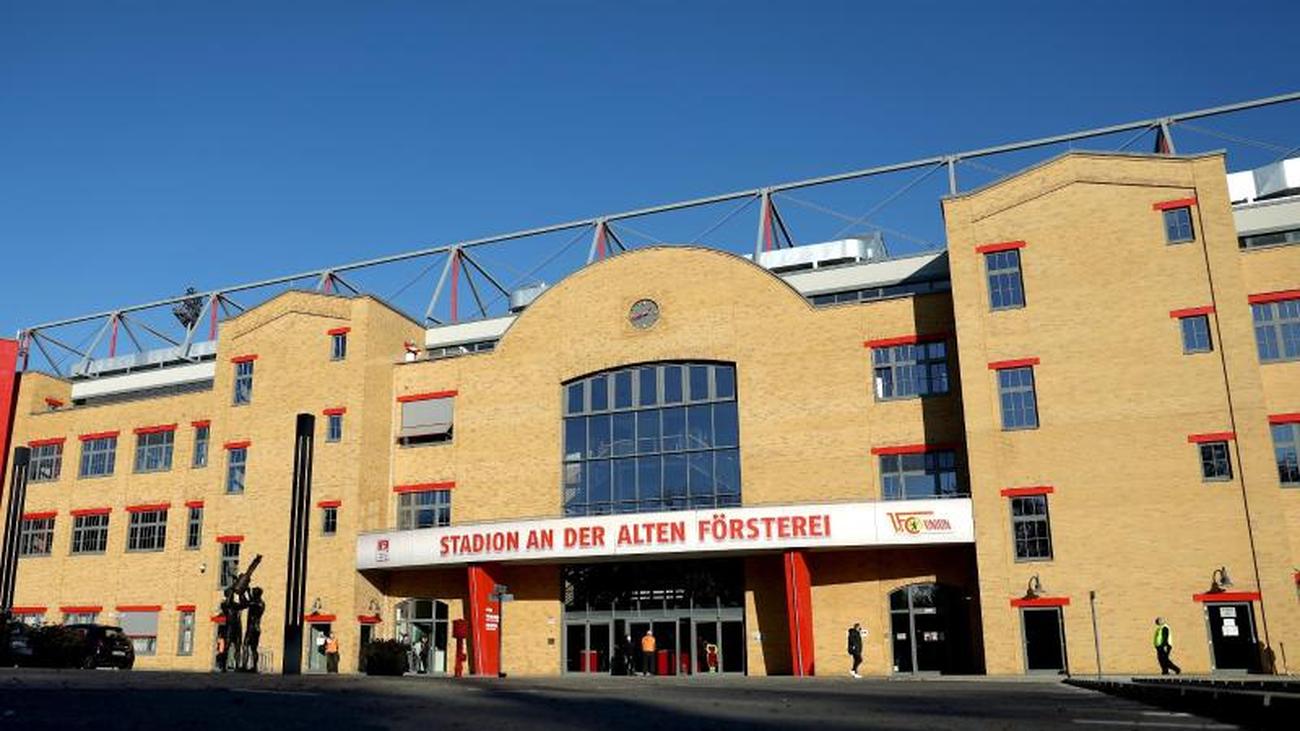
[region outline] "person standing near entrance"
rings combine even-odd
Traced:
[[[852,665],[850,673],[852,677],[857,678],[861,677],[858,670],[862,661],[863,645],[862,631],[860,623],[855,623],[848,629],[847,642],[847,651],[852,660]]]
[[[339,663],[339,644],[336,635],[331,631],[326,638],[324,647],[326,656],[328,673],[338,673]]]
[[[1155,621],[1156,627],[1153,638],[1153,644],[1155,648],[1162,675],[1167,675],[1171,670],[1176,674],[1181,674],[1181,668],[1173,662],[1170,656],[1172,649],[1172,635],[1171,628],[1167,625],[1162,617],[1157,617]]]
[[[656,641],[651,628],[647,630],[641,641],[642,676],[650,676],[656,652]]]

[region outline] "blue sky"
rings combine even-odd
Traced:
[[[190,285],[205,289],[435,244],[651,204],[1298,90],[1293,51],[1300,3],[1254,3],[1245,12],[1227,3],[1066,3],[636,2],[433,3],[429,2],[16,2],[0,1],[0,248],[7,277],[0,289],[0,335],[30,324],[174,295]],[[941,242],[934,191],[890,205],[888,226],[918,241]],[[1288,147],[1300,144],[1299,108],[1256,113],[1235,132]],[[821,203],[857,216],[911,177],[828,195]],[[484,255],[491,263],[521,275],[564,239]],[[635,222],[638,231],[676,241],[725,211],[675,223]],[[710,242],[743,250],[752,246],[754,215],[746,212]],[[840,226],[806,220],[804,237],[827,236]],[[1190,147],[1224,148],[1224,141],[1183,133]],[[433,281],[419,280],[401,296],[427,299]],[[1268,162],[1268,150],[1246,149],[1241,165]],[[984,182],[994,170],[963,170],[964,183]]]

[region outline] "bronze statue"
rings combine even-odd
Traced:
[[[260,625],[265,609],[265,603],[262,598],[263,590],[259,587],[252,587],[251,592],[251,598],[245,601],[248,612],[247,623],[243,643],[246,660],[242,669],[249,672],[258,672],[258,649],[260,638]]]

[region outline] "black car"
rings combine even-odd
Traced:
[[[99,667],[114,667],[122,669],[131,669],[134,663],[134,649],[131,641],[119,627],[93,624],[69,624],[43,627],[33,633],[34,664],[50,667],[73,667],[91,669]]]
[[[20,622],[11,621],[4,625],[4,645],[0,649],[0,659],[5,665],[20,666],[28,666],[36,664],[35,658],[36,644],[35,634],[36,630]]]

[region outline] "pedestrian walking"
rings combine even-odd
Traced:
[[[1171,660],[1172,642],[1172,630],[1162,617],[1157,617],[1155,621],[1156,627],[1153,638],[1153,644],[1155,648],[1162,675],[1168,675],[1171,670],[1176,674],[1181,674],[1181,668]]]
[[[858,671],[862,661],[863,645],[862,629],[860,623],[855,623],[848,629],[847,642],[847,651],[852,661],[850,673],[852,677],[857,678],[861,677]]]
[[[325,642],[325,651],[327,663],[327,673],[338,673],[339,665],[339,643],[335,634],[331,631],[328,635]]]
[[[651,629],[647,629],[646,633],[641,639],[642,676],[646,676],[650,675],[652,670],[656,651],[656,640]]]

